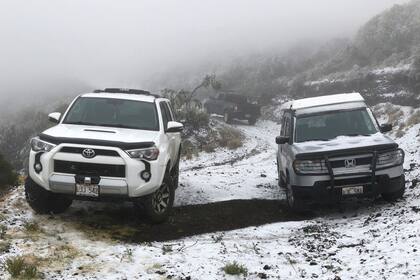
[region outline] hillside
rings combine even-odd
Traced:
[[[265,97],[261,100],[268,102],[272,96],[285,95],[296,97],[304,97],[323,94],[358,91],[363,93],[372,104],[387,101],[402,105],[420,105],[419,93],[420,89],[420,1],[416,0],[404,5],[396,5],[373,18],[360,28],[355,37],[351,39],[335,39],[324,44],[319,45],[309,42],[300,43],[286,53],[278,55],[257,55],[234,60],[229,66],[220,68],[216,71],[225,88],[234,90],[247,95],[259,95]]]

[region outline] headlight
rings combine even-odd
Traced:
[[[38,152],[48,152],[53,149],[56,145],[49,143],[39,139],[38,137],[34,137],[36,138],[32,138],[30,144],[31,142],[31,147],[33,151]]]
[[[328,174],[328,169],[326,165],[325,160],[295,160],[293,164],[294,169],[297,174],[301,173],[302,174]]]
[[[137,149],[131,150],[127,150],[126,153],[132,158],[136,159],[155,160],[158,158],[159,153],[159,149],[156,147],[150,147],[152,148]]]
[[[376,165],[378,166],[376,167],[382,167],[399,165],[403,164],[404,160],[404,154],[403,150],[399,149],[392,151],[378,154],[377,161]]]

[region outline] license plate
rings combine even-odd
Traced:
[[[86,184],[76,184],[76,195],[82,196],[97,197],[99,196],[99,187],[98,185]]]
[[[246,114],[245,117],[248,118],[252,116],[250,114]]]
[[[355,186],[353,187],[343,187],[342,190],[342,195],[348,195],[363,194],[363,186]]]

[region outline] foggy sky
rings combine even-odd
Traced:
[[[122,0],[0,0],[0,98],[0,103],[9,94],[19,91],[30,93],[31,89],[54,80],[78,80],[93,86],[138,86],[156,73],[173,68],[184,68],[216,57],[222,59],[237,55],[285,48],[297,41],[307,38],[317,38],[348,37],[354,35],[358,28],[370,18],[397,3],[408,2],[404,0],[274,0],[270,1],[256,0],[213,0],[209,1],[199,0],[136,1]]]

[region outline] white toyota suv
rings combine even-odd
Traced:
[[[144,212],[150,221],[155,223],[162,222],[166,219],[173,205],[175,189],[178,185],[179,167],[182,124],[175,121],[173,111],[168,100],[142,90],[112,89],[99,90],[76,97],[64,114],[50,113],[49,120],[58,124],[46,130],[31,140],[31,148],[29,162],[29,174],[25,186],[26,200],[37,213],[63,213],[71,204],[74,199],[85,200],[131,200],[137,208]]]

